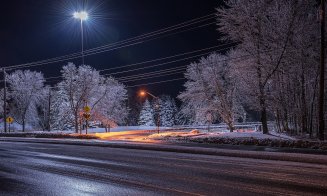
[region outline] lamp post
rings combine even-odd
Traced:
[[[157,131],[159,135],[160,129],[160,108],[159,97],[156,96],[146,91],[140,91],[140,96],[144,96],[143,97],[147,95],[147,94],[154,98],[156,100],[158,109],[158,113],[157,124]]]
[[[79,11],[81,12],[75,12],[73,15],[74,18],[80,20],[81,36],[81,47],[82,61],[83,66],[84,64],[84,36],[83,25],[83,21],[87,20],[88,18],[88,13],[84,11]]]

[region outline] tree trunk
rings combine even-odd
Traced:
[[[78,124],[79,124],[78,121],[78,112],[75,112],[74,117],[75,117],[74,122],[75,120],[75,131],[77,134],[79,129]]]
[[[281,118],[280,117],[281,115],[279,110],[277,110],[276,113],[276,123],[278,131],[280,134],[282,132],[281,123]]]
[[[25,119],[23,117],[22,124],[22,132],[25,132]]]
[[[301,121],[302,121],[301,123],[302,129],[301,127],[302,133],[303,134],[308,132],[307,127],[307,106],[306,99],[305,88],[305,84],[304,69],[302,65],[301,85],[301,100],[302,108],[301,112],[302,110]]]
[[[227,123],[229,129],[231,133],[234,131],[234,127],[233,122],[228,122],[230,123]]]
[[[266,108],[264,107],[262,107],[261,114],[261,122],[262,124],[263,134],[267,134],[269,133],[268,128],[267,119],[267,115]]]
[[[258,64],[259,66],[257,68],[258,84],[259,92],[259,102],[261,109],[261,122],[262,124],[263,134],[268,134],[267,117],[266,104],[265,95],[264,90],[265,92],[265,87],[262,80],[262,71],[260,67],[260,61],[258,58]]]
[[[266,105],[264,95],[265,97],[264,93],[264,89],[263,88],[265,87],[260,87],[260,98],[261,114],[261,119],[263,134],[267,134],[269,133],[268,129],[267,120],[267,116]]]

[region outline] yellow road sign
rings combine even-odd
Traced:
[[[14,120],[13,118],[9,116],[9,117],[6,118],[6,122],[11,124]]]
[[[85,106],[83,109],[85,110],[83,111],[87,113],[90,112],[91,108],[88,106]]]

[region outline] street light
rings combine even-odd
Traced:
[[[158,108],[158,112],[157,125],[157,130],[159,135],[160,129],[160,108],[159,97],[155,96],[152,94],[146,91],[142,90],[139,94],[143,97],[147,95],[147,94],[154,98],[156,100]]]
[[[76,19],[80,20],[81,32],[81,45],[82,61],[83,66],[84,64],[84,40],[83,35],[84,37],[83,33],[84,35],[83,28],[83,21],[87,20],[88,18],[89,17],[87,12],[85,11],[82,11],[78,12],[74,12],[73,17]]]

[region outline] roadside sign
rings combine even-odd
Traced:
[[[86,120],[89,120],[91,116],[89,113],[84,113],[83,116]]]
[[[6,118],[6,122],[10,124],[15,120],[13,118],[9,116],[9,117]]]
[[[89,111],[90,113],[91,109],[89,106],[86,106],[82,109],[84,109],[84,112],[88,113]]]

